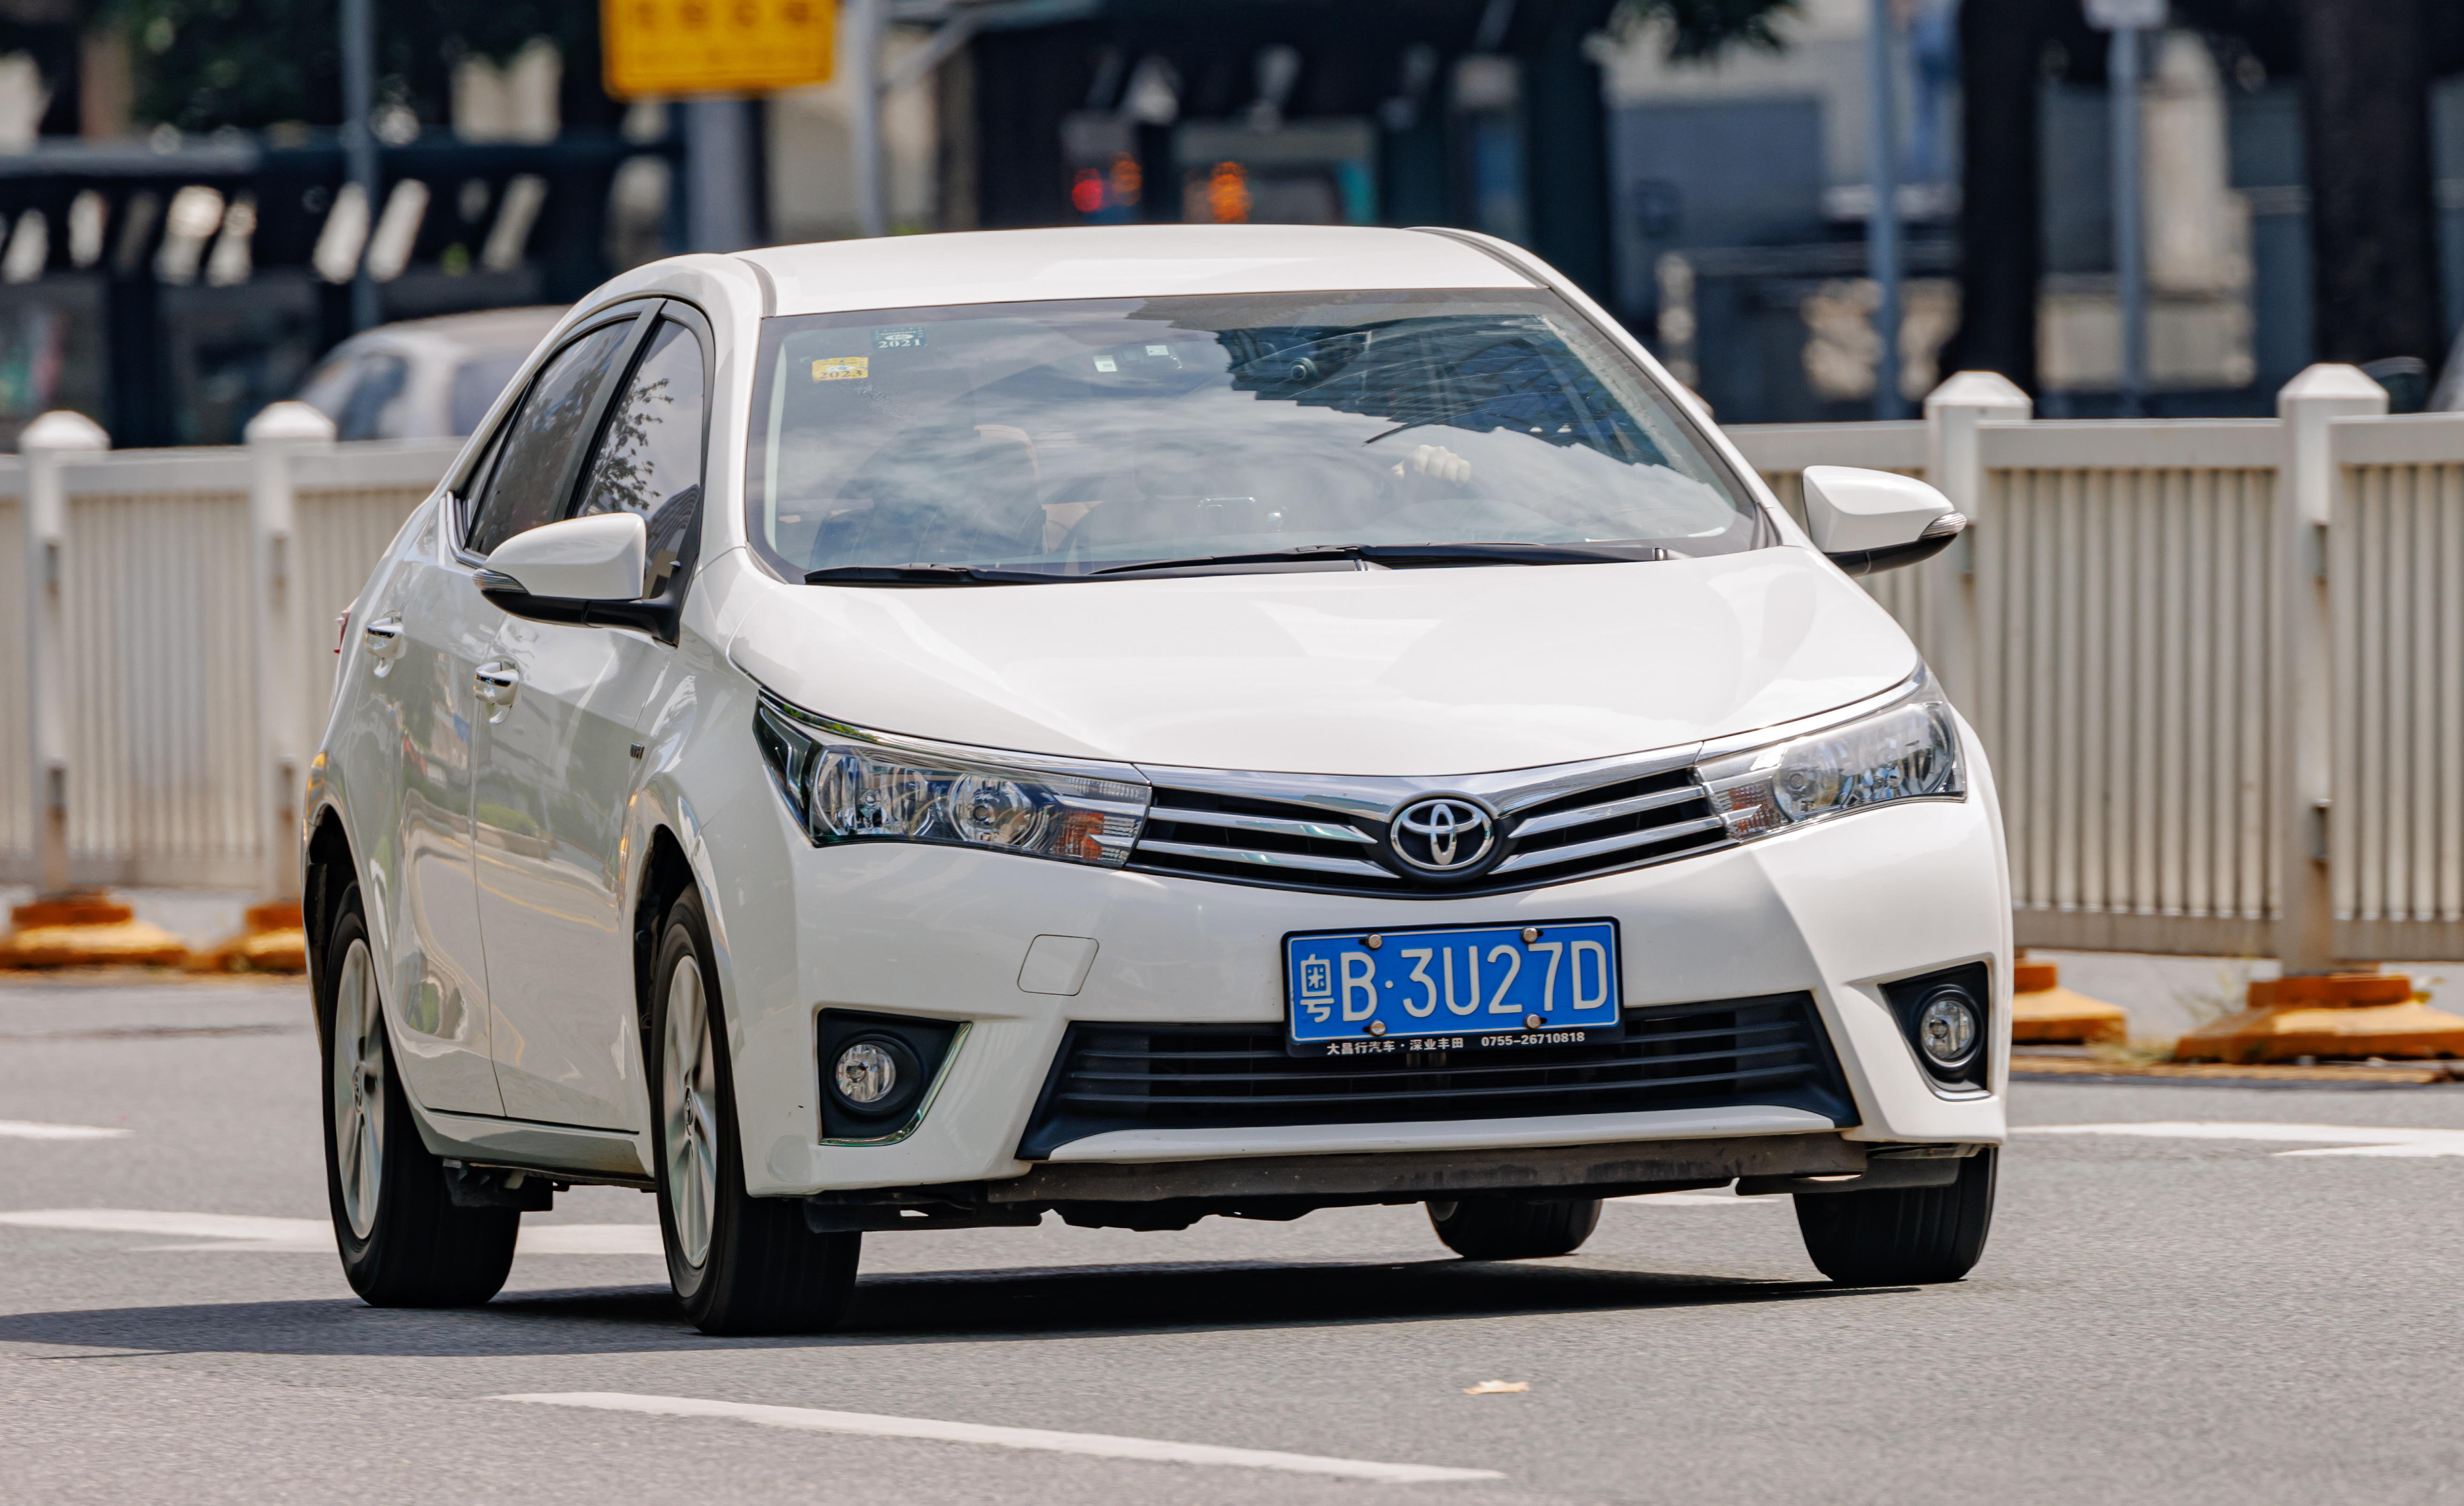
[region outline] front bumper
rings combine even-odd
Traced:
[[[1978,760],[1969,798],[1875,810],[1670,863],[1537,890],[1449,901],[1348,898],[923,846],[809,847],[766,787],[725,802],[704,832],[717,850],[719,942],[731,995],[731,1042],[749,1190],[760,1196],[1051,1180],[1061,1166],[1187,1167],[1232,1187],[1244,1162],[1525,1152],[1581,1146],[1642,1147],[1760,1137],[1837,1143],[1853,1161],[1871,1143],[1999,1143],[2008,1061],[2009,906],[1990,778]],[[1280,940],[1287,932],[1338,927],[1526,923],[1602,915],[1620,921],[1628,1008],[1787,994],[1811,995],[1854,1109],[1850,1124],[1779,1105],[1393,1123],[1142,1130],[1067,1140],[1034,1163],[1016,1154],[1071,1022],[1248,1023],[1280,1030],[1284,1008]],[[902,1139],[872,1144],[824,1143],[814,1022],[825,1008],[971,1021],[924,1118]],[[1988,1091],[1943,1091],[1920,1066],[1881,989],[1895,980],[1981,960],[1993,978]],[[1021,966],[1037,936],[1093,938],[1099,951],[1075,996],[1024,991]]]

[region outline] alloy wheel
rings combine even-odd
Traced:
[[[336,1163],[343,1207],[354,1236],[368,1238],[376,1221],[384,1152],[385,1067],[382,1018],[368,947],[363,940],[353,938],[340,965],[334,1012],[331,1086]]]
[[[681,957],[671,972],[667,998],[663,1081],[663,1141],[671,1211],[680,1253],[688,1265],[698,1268],[707,1257],[716,1191],[717,1144],[715,1063],[705,994],[694,958]]]

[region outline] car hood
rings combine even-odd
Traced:
[[[748,570],[746,609],[728,637],[731,661],[788,701],[828,718],[882,731],[984,746],[1148,764],[1308,773],[1440,777],[1586,760],[1670,746],[1816,714],[1890,688],[1918,668],[1911,642],[1873,600],[1811,551],[1786,546],[1707,559],[1651,563],[1251,574],[1048,586],[905,588],[785,586]]]

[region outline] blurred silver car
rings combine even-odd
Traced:
[[[561,305],[511,308],[395,322],[363,332],[339,344],[305,381],[296,396],[328,415],[343,440],[461,437],[471,433],[524,360],[565,311]]]

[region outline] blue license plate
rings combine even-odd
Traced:
[[[1290,1050],[1296,1054],[1375,1054],[1401,1051],[1502,1049],[1604,1042],[1621,1035],[1620,970],[1616,921],[1596,919],[1513,926],[1354,930],[1288,935],[1285,938]]]

